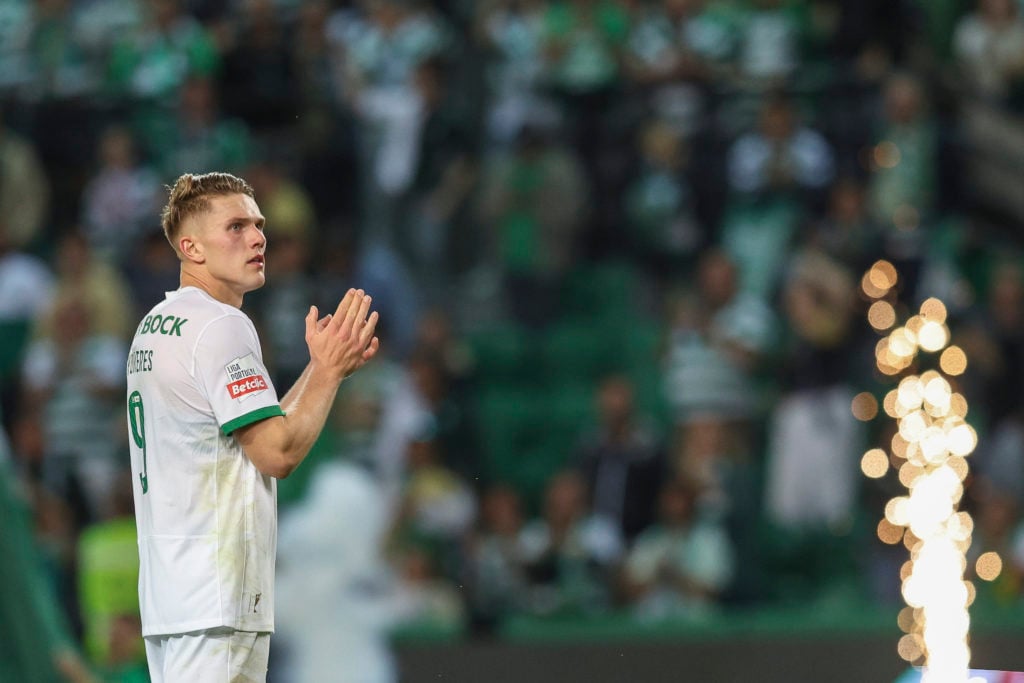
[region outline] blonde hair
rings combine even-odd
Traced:
[[[208,210],[210,206],[209,197],[237,194],[243,194],[254,197],[253,188],[244,180],[229,173],[212,172],[203,174],[192,174],[188,173],[181,175],[169,189],[168,201],[161,213],[162,228],[167,239],[177,252],[176,240],[182,224],[186,218]]]

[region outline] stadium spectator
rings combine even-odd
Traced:
[[[871,215],[884,229],[884,243],[887,253],[899,262],[913,262],[921,259],[928,228],[934,218],[932,214],[937,191],[936,161],[938,157],[938,135],[935,122],[928,109],[924,87],[914,75],[897,73],[890,76],[884,84],[882,111],[876,123],[873,143],[871,173],[868,185],[868,204]]]
[[[20,365],[33,321],[50,307],[56,284],[54,275],[46,262],[31,254],[15,247],[6,235],[4,224],[0,223],[0,412],[9,417],[14,415]]]
[[[429,432],[417,434],[408,445],[407,470],[402,495],[402,515],[397,532],[418,539],[417,551],[430,552],[429,563],[445,576],[459,576],[464,567],[464,546],[476,516],[476,500],[472,490],[465,481],[445,465],[439,443],[433,434]],[[425,430],[432,430],[432,425],[424,425]]]
[[[577,258],[577,237],[585,219],[587,195],[586,183],[578,157],[554,139],[553,132],[527,126],[520,131],[513,154],[493,159],[486,167],[480,194],[480,223],[488,229],[488,260],[499,268],[505,280],[503,289],[509,297],[509,307],[514,318],[532,324],[544,323],[553,314],[562,280]]]
[[[733,577],[735,560],[731,542],[725,530],[713,515],[702,514],[699,486],[685,480],[669,479],[660,489],[658,523],[645,531],[637,538],[624,562],[623,579],[626,597],[636,618],[647,620],[701,617],[711,610]]]
[[[23,379],[25,414],[40,422],[44,441],[44,481],[67,500],[76,500],[81,507],[75,511],[79,524],[98,518],[116,479],[123,431],[121,411],[117,408],[124,381],[124,364],[128,349],[123,339],[103,330],[84,296],[68,293],[58,296],[41,321],[41,331],[26,351]]]
[[[70,231],[61,237],[56,247],[55,261],[57,278],[55,296],[64,299],[73,298],[80,301],[85,305],[91,328],[100,334],[120,339],[126,338],[137,321],[131,317],[131,308],[125,304],[132,301],[123,277],[115,267],[96,254],[81,231]],[[39,320],[37,335],[52,339],[59,337],[61,331],[56,320],[51,316],[46,316]]]
[[[614,522],[588,513],[585,484],[577,473],[561,472],[550,479],[545,490],[542,516],[527,523],[519,534],[520,551],[526,574],[525,608],[528,613],[539,615],[565,614],[582,615],[599,613],[609,609],[613,601],[612,579],[624,552],[623,540]]]
[[[857,461],[862,445],[863,432],[849,409],[854,393],[850,383],[857,356],[854,350],[857,336],[851,333],[854,280],[848,269],[820,253],[806,250],[794,257],[784,295],[786,320],[790,329],[792,344],[782,362],[788,373],[786,392],[774,408],[770,428],[765,498],[768,517],[786,527],[796,529],[830,526],[840,528],[851,520],[855,512],[857,489]]]
[[[251,142],[248,128],[241,120],[224,117],[220,111],[215,81],[204,77],[186,77],[179,86],[178,105],[174,115],[154,117],[144,129],[144,136],[150,146],[150,151],[163,179],[168,180],[192,169],[222,168],[240,172],[250,160]]]
[[[50,200],[50,185],[33,141],[20,136],[5,123],[4,112],[0,109],[0,177],[4,178],[0,186],[0,233],[4,234],[6,243],[15,248],[26,247],[40,236],[43,231],[48,215]]]
[[[220,67],[220,57],[211,35],[203,25],[186,12],[180,0],[156,0],[144,6],[144,19],[142,24],[120,35],[111,54],[108,73],[108,85],[113,92],[141,103],[173,107],[174,99],[188,78],[208,78],[213,76]]]
[[[680,133],[666,122],[655,119],[643,125],[640,131],[640,168],[624,193],[626,240],[639,260],[651,271],[671,280],[680,279],[709,238],[709,232],[698,217],[696,194],[689,177],[691,172],[690,151]]]
[[[98,154],[99,166],[83,191],[82,202],[82,229],[97,254],[114,264],[127,263],[140,246],[144,232],[156,230],[153,217],[160,207],[162,191],[156,171],[138,158],[135,139],[128,127],[112,126],[105,130],[99,139]]]
[[[822,191],[833,178],[835,163],[833,151],[820,132],[800,122],[794,102],[779,92],[765,98],[760,109],[757,128],[740,136],[729,150],[729,182],[731,190],[740,197],[792,197],[803,194],[813,197],[813,193]]]
[[[396,664],[387,646],[388,634],[403,615],[397,600],[396,578],[384,558],[390,515],[379,484],[360,463],[334,458],[318,466],[307,495],[283,513],[279,533],[279,554],[277,584],[280,633],[287,665],[283,667],[271,657],[271,670],[285,671],[294,683],[313,683],[331,679],[388,683],[397,680]]]
[[[139,565],[136,530],[131,495],[131,477],[127,470],[122,470],[115,482],[97,520],[81,531],[76,548],[79,595],[84,632],[85,649],[91,660],[107,676],[114,679],[146,676],[146,669],[139,611],[138,581]]]
[[[828,204],[824,216],[812,221],[805,239],[807,245],[821,251],[856,272],[861,272],[871,265],[871,259],[881,253],[879,242],[882,232],[880,226],[867,214],[866,189],[860,180],[849,175],[836,180],[829,192]]]
[[[993,103],[1019,105],[1019,91],[1024,75],[1024,23],[1021,19],[1019,5],[1012,0],[977,0],[974,10],[961,17],[957,24],[952,38],[954,54],[962,73],[961,87]]]
[[[165,297],[165,292],[176,290],[179,280],[179,262],[173,252],[167,249],[167,241],[162,231],[154,226],[143,234],[133,259],[123,267],[124,278],[131,295],[134,313],[133,320],[140,320],[155,305]]]
[[[525,577],[519,537],[524,523],[521,499],[515,489],[506,485],[497,485],[482,493],[480,527],[473,540],[470,552],[470,578],[472,589],[472,606],[475,618],[485,627],[494,628],[503,619],[521,610],[525,589]]]
[[[543,50],[543,36],[545,3],[537,0],[490,0],[476,3],[475,36],[488,60],[486,75],[490,92],[487,114],[487,135],[492,145],[499,149],[507,148],[513,143],[519,130],[530,122],[543,121],[553,122],[559,115],[559,110],[543,92],[545,65]]]
[[[835,162],[832,148],[817,130],[799,123],[794,102],[781,94],[766,97],[760,109],[757,129],[742,135],[730,146],[728,154],[728,183],[731,194],[721,228],[723,245],[736,261],[742,276],[741,289],[766,301],[774,299],[782,270],[792,242],[805,214],[819,203],[834,174]]]
[[[575,455],[575,461],[586,483],[590,514],[613,523],[624,540],[629,543],[654,520],[657,494],[667,468],[665,446],[648,419],[637,413],[634,396],[635,388],[627,377],[612,374],[602,380],[595,397],[599,421],[596,429],[583,437]]]

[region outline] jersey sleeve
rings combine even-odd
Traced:
[[[210,322],[199,337],[195,354],[195,376],[207,395],[221,431],[227,435],[240,428],[270,417],[284,415],[276,392],[264,363],[258,338],[251,321],[241,315],[227,315]]]

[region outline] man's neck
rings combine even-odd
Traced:
[[[205,273],[197,273],[183,267],[180,274],[180,288],[192,286],[202,290],[218,301],[241,309],[243,299],[242,295],[236,293]]]

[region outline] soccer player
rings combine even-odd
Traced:
[[[267,241],[263,219],[248,183],[226,173],[183,174],[172,187],[162,214],[163,229],[180,261],[180,289],[169,293],[138,325],[127,362],[128,420],[140,559],[140,596],[142,628],[152,682],[225,683],[229,681],[266,681],[270,634],[274,630],[273,595],[277,529],[276,479],[285,477],[301,463],[321,431],[341,381],[373,357],[380,346],[374,334],[378,313],[370,313],[371,298],[361,290],[348,290],[333,314],[320,319],[314,305],[305,319],[305,337],[311,360],[293,387],[279,400],[264,362],[254,325],[239,309],[246,293],[264,285]]]

